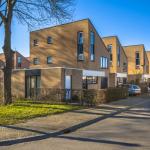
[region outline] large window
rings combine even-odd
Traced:
[[[118,61],[117,59],[118,63],[118,66],[120,66],[120,60],[121,52],[120,47],[119,45],[117,55]]]
[[[90,35],[90,60],[93,61],[95,60],[95,36],[94,32],[91,32]]]
[[[78,32],[77,37],[77,59],[81,61],[84,60],[84,55],[83,42],[83,32]]]
[[[135,56],[136,54],[136,61],[135,59],[136,66],[139,66],[140,64],[140,56],[139,52],[136,52]]]
[[[112,44],[111,44],[107,46],[107,48],[110,54],[110,61],[111,63],[113,59],[112,56]]]
[[[40,63],[38,58],[34,58],[33,60],[33,64],[36,65],[38,65]]]
[[[100,68],[105,69],[109,68],[108,67],[108,58],[106,57],[100,57]]]

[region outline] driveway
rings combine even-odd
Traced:
[[[102,105],[96,108],[92,108],[88,110],[80,110],[72,112],[72,116],[67,115],[65,119],[66,121],[66,127],[65,122],[61,122],[63,127],[59,129],[59,124],[56,131],[50,129],[50,132],[48,132],[48,126],[44,131],[40,125],[33,125],[37,129],[31,128],[31,121],[26,124],[22,124],[23,129],[33,130],[33,132],[39,131],[39,134],[28,137],[5,141],[0,141],[0,150],[34,150],[32,149],[39,150],[50,150],[48,149],[55,150],[85,150],[83,149],[90,150],[129,150],[131,149],[136,150],[149,150],[150,148],[150,97],[133,97],[126,99],[111,103],[107,105]],[[72,118],[73,124],[68,124],[69,118]],[[77,123],[74,119],[76,118],[73,116],[77,116]],[[18,129],[22,127],[18,125]],[[66,128],[64,131],[64,126]]]

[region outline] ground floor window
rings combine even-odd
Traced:
[[[127,84],[127,78],[122,78],[118,77],[117,80],[117,86],[125,84]]]
[[[87,89],[89,84],[98,84],[98,77],[92,76],[85,76],[87,77],[83,77],[83,89]]]

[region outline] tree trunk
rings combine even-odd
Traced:
[[[12,67],[12,59],[13,53],[11,49],[11,27],[9,23],[6,23],[5,26],[5,34],[4,45],[3,49],[5,57],[5,61],[6,63],[4,69],[4,104],[6,105],[12,103],[11,85],[11,81]]]

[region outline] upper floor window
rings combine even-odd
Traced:
[[[104,56],[100,57],[100,68],[105,69],[109,68],[108,67],[108,58],[106,57],[102,57]]]
[[[91,32],[90,35],[90,60],[93,61],[95,60],[95,36],[94,32]]]
[[[52,44],[52,37],[48,36],[47,39],[47,44]]]
[[[119,45],[117,52],[117,60],[118,66],[120,66],[120,62],[121,52],[120,46]]]
[[[38,46],[38,41],[39,40],[35,39],[33,41],[33,46]]]
[[[40,62],[38,58],[34,58],[33,60],[33,64],[36,65],[38,65]]]
[[[136,66],[139,66],[140,64],[140,56],[139,52],[136,52],[135,57],[136,59],[135,60]]]
[[[18,56],[20,57],[17,57],[17,63],[18,67],[21,67],[22,61],[22,57]]]
[[[123,64],[123,72],[127,72],[127,63],[125,61]]]
[[[17,59],[17,63],[20,64],[22,63],[22,57],[19,56]]]
[[[78,32],[77,37],[77,59],[81,61],[85,60],[84,59],[84,55],[83,42],[83,32]]]
[[[112,44],[111,44],[107,46],[107,48],[110,54],[110,61],[112,61],[113,60],[112,55]]]
[[[52,62],[52,58],[53,57],[49,56],[47,58],[47,64],[51,64]]]

